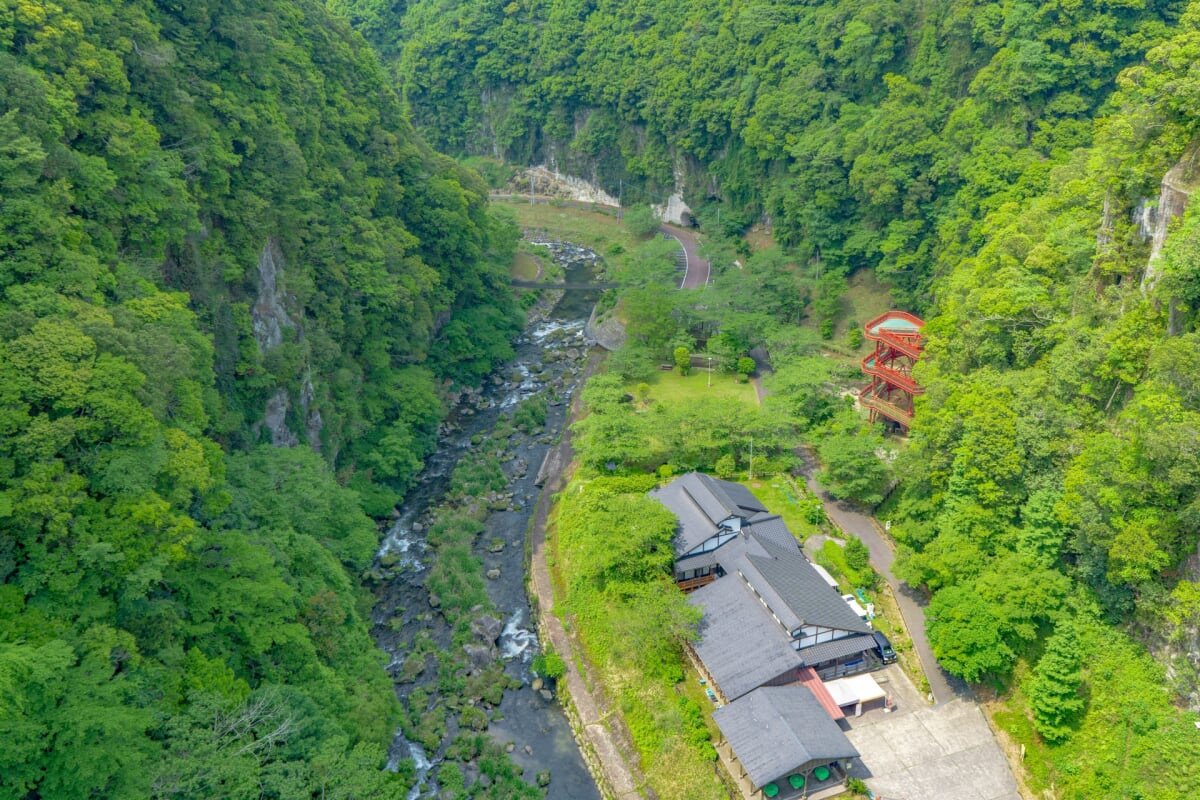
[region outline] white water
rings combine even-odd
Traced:
[[[516,372],[521,375],[521,382],[499,404],[503,410],[514,406],[522,400],[532,396],[542,389],[543,384],[532,376],[526,364],[522,363],[517,366]]]
[[[414,761],[416,782],[407,795],[407,800],[417,800],[424,786],[432,765],[423,749],[419,744],[404,739],[402,734],[397,732],[397,739],[403,741],[408,751],[407,756],[403,756],[397,753],[389,757],[387,764],[387,769],[392,772],[397,772],[400,762],[404,757],[410,758]]]
[[[567,322],[563,322],[554,320],[549,320],[536,325],[529,334],[533,341],[540,342],[544,340],[553,333],[560,331],[573,332],[581,335],[583,329],[586,324],[586,320],[575,320]]]
[[[528,663],[538,647],[538,639],[534,631],[521,627],[524,620],[524,610],[518,608],[507,622],[497,642],[502,657],[506,660],[520,659],[524,663]]]
[[[397,563],[408,569],[419,572],[425,568],[422,558],[427,548],[423,534],[419,535],[411,529],[418,516],[413,508],[403,511],[388,530],[381,542],[377,554],[377,558],[390,555],[399,555]],[[434,464],[427,464],[427,470],[435,470]]]

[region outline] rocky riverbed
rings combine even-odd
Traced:
[[[397,693],[419,725],[397,736],[390,753],[393,769],[409,758],[418,778],[409,798],[439,796],[439,764],[455,757],[465,785],[486,788],[492,778],[450,746],[459,730],[483,729],[508,752],[528,785],[541,785],[551,800],[599,800],[599,793],[580,754],[551,685],[541,684],[529,667],[539,647],[525,589],[526,533],[539,490],[535,482],[542,462],[560,432],[591,347],[582,333],[588,312],[587,293],[571,292],[564,298],[543,298],[516,344],[517,357],[477,388],[460,391],[442,428],[438,450],[429,459],[418,486],[408,495],[383,541],[373,574],[378,599],[373,615],[376,642],[392,657],[388,668],[396,680]],[[426,537],[445,503],[455,465],[465,458],[483,457],[500,465],[504,485],[456,501],[464,514],[483,519],[484,531],[475,538],[472,553],[479,560],[493,611],[479,606],[470,623],[470,642],[457,641],[442,612],[442,598],[431,596],[425,585],[435,553]],[[558,246],[551,249],[574,280],[595,274],[600,258],[576,246]],[[510,416],[525,403],[545,403],[545,425],[524,431],[514,427]],[[457,694],[448,687],[460,684],[467,687]]]

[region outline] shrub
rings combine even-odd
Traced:
[[[540,393],[521,402],[514,413],[513,420],[515,427],[527,434],[532,434],[545,426],[548,402],[545,393]]]
[[[566,672],[566,665],[563,658],[548,644],[545,651],[534,657],[531,665],[534,672],[543,677],[556,681],[562,678]]]
[[[737,465],[734,456],[730,454],[725,454],[717,460],[714,470],[717,476],[723,479],[729,478],[735,473]]]
[[[652,209],[647,205],[638,205],[632,207],[624,213],[624,221],[626,226],[636,237],[647,237],[658,230],[659,222]]]
[[[859,538],[851,536],[847,540],[844,550],[846,561],[851,570],[858,572],[866,570],[868,566],[870,554],[868,548]]]
[[[690,354],[687,348],[683,347],[677,347],[673,352],[674,361],[679,370],[682,375],[687,376],[690,372],[691,365]]]

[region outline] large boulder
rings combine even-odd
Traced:
[[[488,668],[496,659],[495,651],[494,647],[480,644],[469,644],[463,645],[463,649],[467,656],[471,669],[477,672],[481,672]]]
[[[470,624],[470,630],[473,636],[477,641],[490,647],[495,644],[503,631],[504,625],[502,620],[491,614],[484,614],[474,619]]]

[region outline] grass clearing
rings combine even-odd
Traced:
[[[590,248],[607,259],[612,258],[619,262],[623,254],[634,249],[643,241],[632,234],[612,212],[541,203],[532,205],[514,200],[493,199],[492,203],[501,203],[514,213],[518,225],[522,230],[544,232],[547,237],[569,242]]]
[[[755,252],[775,246],[772,229],[761,225],[755,225],[749,229],[743,237]]]
[[[808,509],[814,500],[806,488],[796,483],[788,474],[767,476],[757,476],[754,481],[744,480],[739,481],[762,501],[769,511],[780,515],[789,529],[801,542],[813,535],[823,532],[822,526],[810,522]]]
[[[891,308],[890,290],[888,286],[880,282],[872,271],[863,269],[851,276],[848,282],[848,289],[841,299],[841,313],[835,325],[834,340],[844,343],[848,334],[850,321],[861,325]],[[869,342],[865,341],[858,350],[861,355],[871,349]]]
[[[646,381],[650,388],[648,398],[650,402],[679,403],[693,398],[708,397],[737,400],[749,407],[757,407],[758,403],[756,392],[752,383],[739,383],[734,376],[713,371],[710,387],[706,370],[694,368],[689,376],[683,376],[675,369],[657,372],[651,381]],[[631,393],[637,388],[635,384],[628,387]]]

